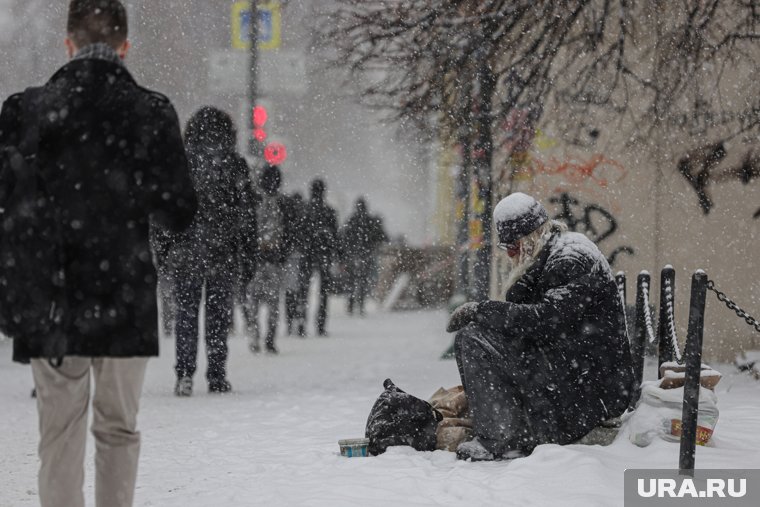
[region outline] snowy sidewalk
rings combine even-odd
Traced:
[[[279,338],[281,354],[276,357],[250,354],[242,337],[230,339],[229,375],[235,392],[229,396],[207,395],[203,358],[195,377],[195,395],[185,400],[173,397],[173,341],[161,339],[161,357],[150,362],[140,417],[143,443],[135,506],[164,507],[327,506],[503,506],[550,505],[607,506],[622,505],[623,471],[627,468],[674,468],[678,461],[678,445],[657,441],[645,450],[631,445],[624,434],[610,447],[541,445],[530,457],[512,462],[461,463],[449,452],[418,453],[408,448],[394,448],[381,457],[348,459],[339,456],[337,440],[362,436],[367,415],[387,376],[408,392],[426,399],[439,387],[459,384],[455,362],[438,360],[453,338],[444,333],[445,316],[442,312],[376,313],[362,319],[338,315],[329,322],[330,338]],[[28,397],[32,384],[30,368],[10,363],[11,343],[0,341],[0,507],[37,506],[36,468],[37,419],[34,401]],[[712,447],[697,449],[698,468],[760,468],[760,384],[723,366],[724,378],[718,387],[720,417]],[[92,501],[92,439],[88,445],[86,497]]]

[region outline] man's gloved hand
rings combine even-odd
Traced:
[[[449,332],[456,332],[475,320],[477,313],[479,303],[475,302],[467,302],[456,308],[450,317],[446,331]]]

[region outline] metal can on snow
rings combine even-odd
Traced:
[[[343,439],[338,441],[340,449],[341,455],[347,457],[368,457],[368,452],[369,438],[357,438],[355,439]]]

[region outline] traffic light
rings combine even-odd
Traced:
[[[254,106],[252,115],[253,121],[253,126],[258,129],[262,128],[266,122],[268,118],[268,114],[266,109],[262,106]]]
[[[262,106],[254,106],[252,113],[253,132],[252,135],[255,140],[263,144],[267,137],[267,133],[263,128],[268,119],[268,111]],[[278,165],[285,161],[287,154],[286,148],[283,144],[274,142],[267,144],[264,148],[264,157],[267,162],[272,165]]]
[[[265,159],[269,164],[274,165],[278,165],[282,163],[286,159],[287,155],[286,149],[284,145],[280,143],[270,143],[265,147],[264,154]]]

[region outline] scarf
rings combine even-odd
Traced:
[[[100,42],[88,45],[78,51],[72,59],[72,60],[93,59],[103,60],[123,66],[124,65],[123,61],[112,47],[105,43]]]

